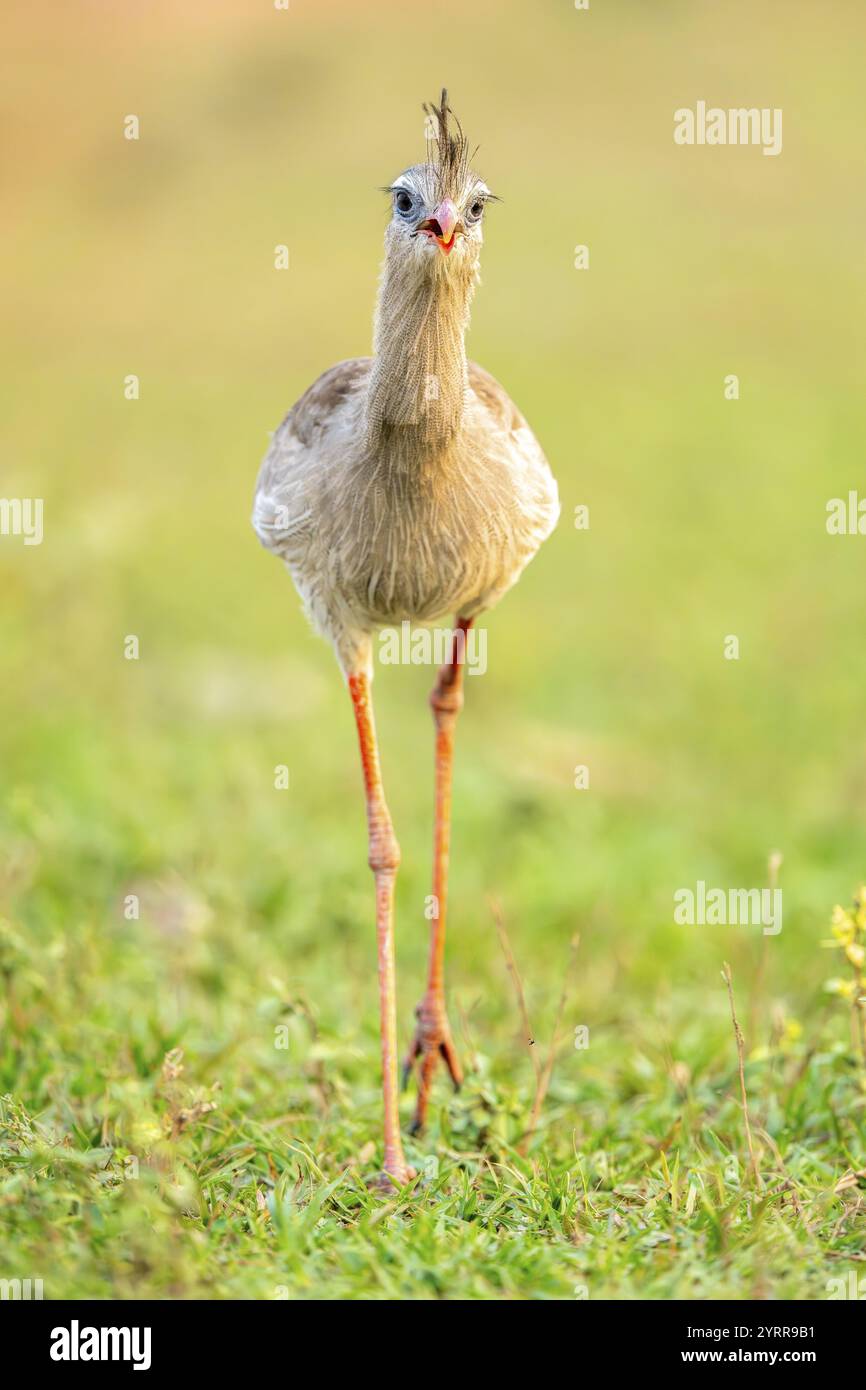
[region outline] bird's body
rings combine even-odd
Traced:
[[[552,528],[557,512],[555,484],[540,448],[520,413],[494,379],[474,363],[467,366],[462,425],[450,440],[430,447],[407,430],[371,441],[367,419],[374,358],[342,362],[323,374],[297,403],[278,430],[261,469],[253,523],[263,543],[286,561],[314,627],[334,642],[339,659],[347,672],[367,649],[371,632],[404,621],[426,622],[454,612],[471,619],[490,608],[514,582]]]
[[[385,1174],[401,1183],[411,1174],[403,1156],[397,1102],[393,897],[399,851],[384,798],[372,710],[373,635],[383,627],[456,615],[455,642],[430,699],[436,727],[436,808],[430,972],[405,1070],[421,1065],[416,1128],[425,1120],[433,1069],[441,1056],[458,1086],[462,1075],[445,1013],[443,973],[454,725],[462,702],[462,667],[466,633],[473,620],[506,593],[554,526],[558,515],[557,488],[541,449],[516,406],[489,373],[466,360],[464,341],[478,270],[482,214],[494,195],[468,167],[468,148],[459,127],[452,130],[445,92],[439,106],[428,110],[438,129],[434,154],[423,164],[410,167],[388,188],[394,201],[376,310],[373,357],[343,361],[324,373],[294,406],[274,435],[258,477],[252,522],[262,543],[286,562],[314,626],[331,641],[349,686],[357,722],[366,795],[371,867],[375,873],[385,1116]]]

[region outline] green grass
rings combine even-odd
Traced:
[[[629,1017],[627,996],[615,988],[606,1008],[579,1011],[592,1019],[588,1051],[563,1046],[528,1158],[517,1152],[527,1125],[532,1076],[508,1021],[508,988],[493,960],[477,993],[463,1043],[471,1075],[459,1098],[441,1097],[430,1134],[407,1148],[421,1175],[416,1185],[386,1201],[369,1190],[379,1116],[372,1003],[352,1007],[349,980],[363,981],[360,945],[346,935],[364,921],[346,899],[343,928],[338,905],[318,930],[286,932],[280,906],[262,908],[269,948],[244,967],[236,913],[227,907],[210,927],[207,949],[194,936],[201,905],[166,888],[151,908],[168,935],[147,949],[81,925],[73,960],[60,932],[46,952],[8,929],[2,941],[8,1012],[3,1074],[13,1073],[18,1095],[37,1098],[36,1118],[11,1096],[3,1100],[3,1268],[44,1278],[48,1297],[379,1297],[730,1298],[826,1296],[826,1282],[863,1255],[857,1179],[835,1190],[842,1173],[862,1166],[863,1091],[837,1019],[810,1020],[804,1032],[777,1017],[775,1040],[747,1063],[746,1074],[762,1180],[760,1191],[749,1175],[730,1026],[716,983],[698,1011],[695,988],[678,988],[654,1006],[655,1020]],[[279,958],[301,957],[295,972],[319,1007],[280,978]],[[279,1024],[289,1047],[273,1046]]]
[[[0,539],[0,975],[0,1277],[43,1277],[46,1297],[151,1297],[816,1298],[864,1257],[865,1094],[847,1008],[823,988],[840,963],[822,950],[834,903],[847,901],[865,874],[862,598],[866,540],[826,535],[825,501],[862,484],[863,187],[852,175],[863,118],[860,12],[844,10],[845,42],[831,42],[815,6],[789,5],[784,47],[769,6],[734,4],[723,27],[707,7],[594,7],[440,4],[435,16],[394,5],[294,4],[289,17],[225,2],[199,21],[149,9],[111,28],[98,14],[57,16],[44,44],[25,5],[12,18],[24,53],[7,97],[17,114],[2,281],[11,327],[3,364],[3,495],[45,497],[45,544]],[[330,652],[306,630],[287,576],[258,547],[246,520],[265,435],[320,369],[367,348],[384,207],[374,190],[419,152],[420,106],[446,79],[500,205],[491,216],[470,351],[508,386],[543,440],[562,487],[563,524],[488,624],[489,673],[469,685],[458,731],[448,972],[450,1011],[469,1077],[456,1098],[439,1076],[429,1133],[406,1147],[421,1176],[415,1188],[384,1201],[365,1186],[381,1162],[375,940],[352,712]],[[375,688],[387,790],[403,852],[396,911],[401,1040],[407,1042],[425,970],[432,792],[431,671],[382,667]],[[678,149],[671,139],[673,109],[698,99],[785,107],[785,151]],[[783,852],[784,931],[674,925],[673,894],[683,885],[762,886],[772,850]],[[573,935],[580,934],[548,1097],[527,1147],[535,1074],[493,921],[491,898],[501,902],[541,1058],[553,1035]],[[750,1178],[733,1033],[721,968],[732,965],[761,1188]],[[138,146],[119,137],[126,112],[143,117]],[[591,245],[591,270],[571,269],[577,242]],[[271,269],[279,242],[290,244],[292,270]],[[741,376],[740,401],[722,399],[728,371]],[[141,400],[123,400],[127,373],[141,375]],[[590,790],[573,789],[574,765],[590,766]],[[740,661],[723,659],[726,634],[740,636]],[[590,505],[589,531],[570,525],[577,504]],[[129,633],[140,638],[140,660],[123,660]],[[290,767],[289,791],[273,788],[279,763]]]

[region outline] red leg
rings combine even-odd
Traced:
[[[451,801],[454,730],[458,713],[463,703],[463,667],[465,663],[465,642],[472,620],[458,619],[450,659],[441,669],[430,699],[436,730],[435,755],[435,810],[433,876],[433,906],[436,914],[432,920],[427,990],[416,1012],[418,1023],[414,1039],[404,1064],[404,1085],[415,1062],[420,1058],[417,1105],[412,1130],[416,1132],[423,1128],[427,1114],[432,1079],[439,1058],[444,1060],[455,1088],[459,1090],[463,1077],[445,1010],[444,963],[450,841]]]
[[[369,844],[369,863],[375,875],[378,966],[384,1107],[384,1172],[399,1185],[416,1175],[406,1164],[401,1141],[398,1108],[398,1070],[396,1024],[395,967],[393,920],[394,890],[400,853],[383,792],[369,679],[365,673],[349,675],[348,682],[357,725],[365,789]]]

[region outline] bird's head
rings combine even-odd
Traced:
[[[485,206],[496,198],[486,184],[469,166],[470,153],[468,143],[447,102],[447,91],[443,89],[439,105],[425,105],[428,134],[428,159],[402,172],[386,190],[392,198],[392,214],[386,235],[388,253],[410,258],[421,269],[435,274],[446,273],[449,265],[472,269],[477,262],[483,238],[482,228]]]

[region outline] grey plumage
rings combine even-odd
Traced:
[[[332,642],[344,672],[371,671],[372,635],[381,626],[458,614],[469,619],[488,609],[509,589],[555,524],[558,514],[557,488],[538,443],[516,406],[488,373],[466,359],[464,341],[478,270],[484,208],[493,195],[469,167],[465,136],[452,120],[444,90],[436,115],[438,136],[433,157],[404,171],[389,188],[394,199],[375,314],[374,356],[341,362],[324,373],[297,402],[274,435],[257,482],[252,524],[263,544],[286,562],[314,626]],[[434,214],[455,219],[450,241]]]

